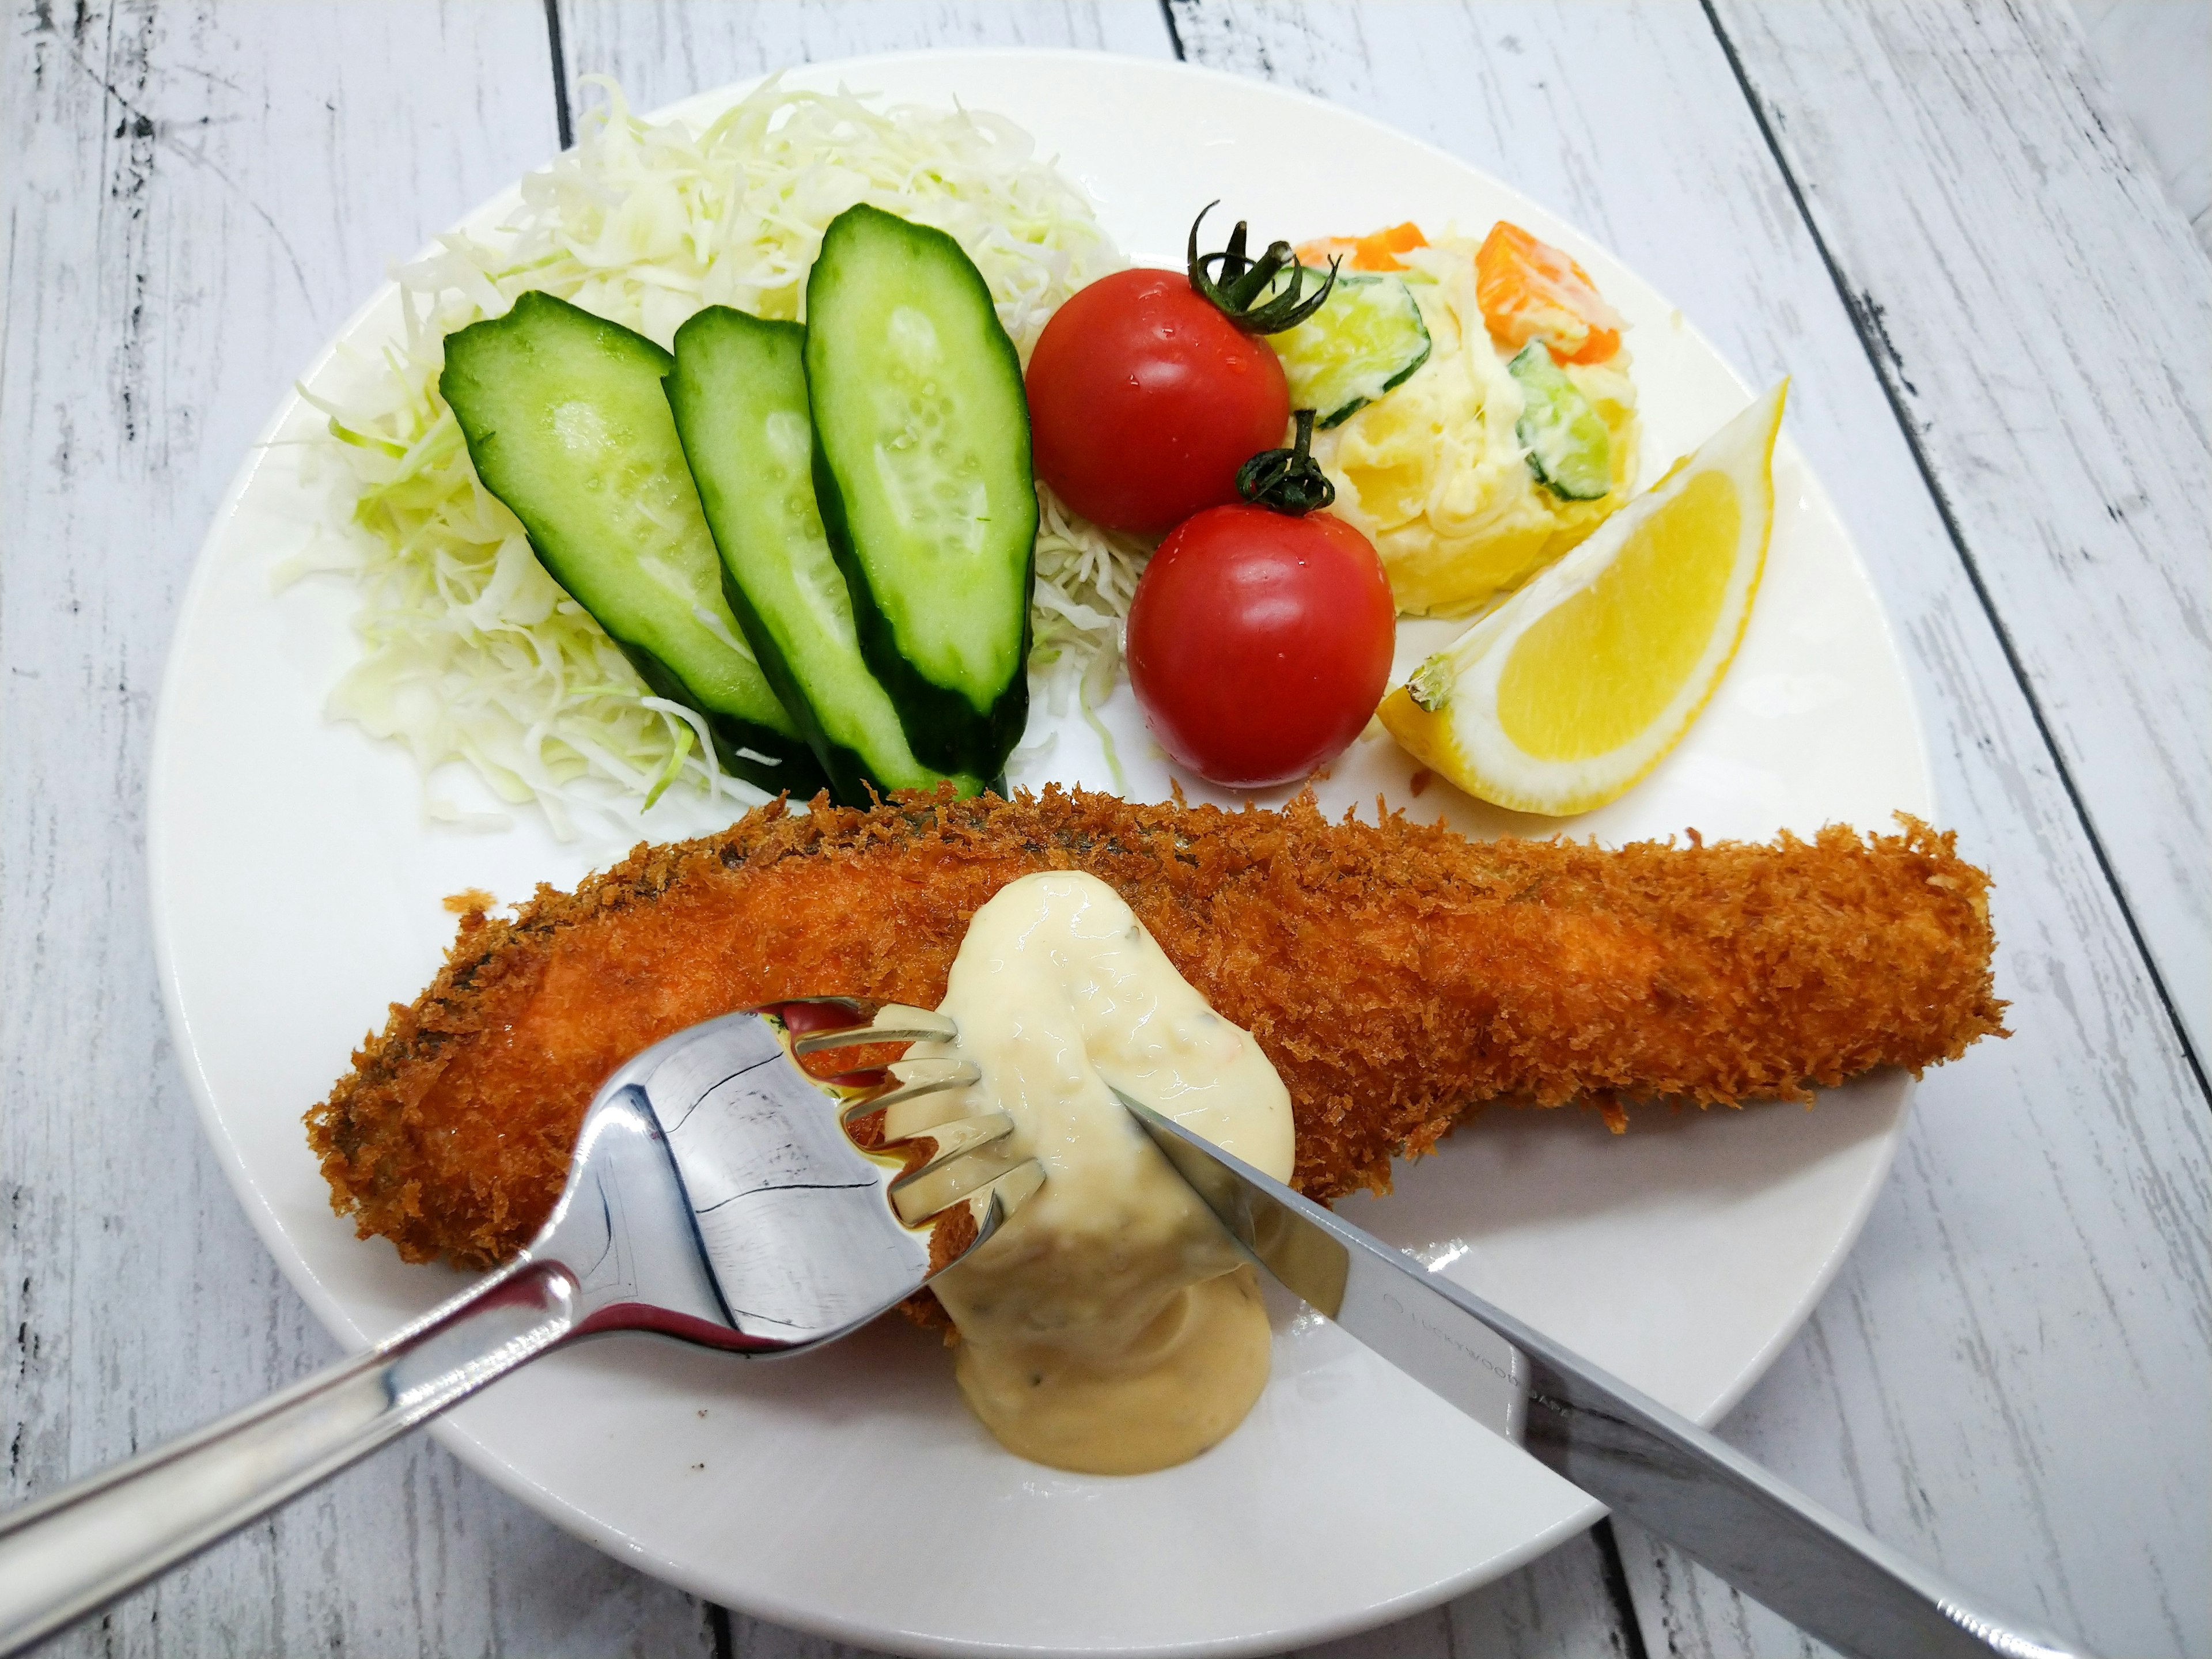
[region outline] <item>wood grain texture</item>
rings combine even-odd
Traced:
[[[1687,7],[1175,5],[1175,24],[1193,58],[1304,87],[1431,138],[1559,205],[1668,290],[1753,378],[1795,372],[1794,431],[1841,501],[1897,621],[1931,734],[1948,820],[2000,878],[2001,975],[2021,1036],[1929,1081],[1894,1179],[1832,1292],[1726,1429],[1736,1443],[1896,1542],[2119,1655],[2212,1651],[2212,1376],[2205,1107],[2004,653],[1712,31]],[[13,1499],[291,1379],[331,1352],[242,1223],[191,1122],[155,999],[140,871],[144,747],[160,653],[200,525],[281,386],[396,255],[553,148],[550,59],[538,5],[493,9],[239,7],[19,13],[6,44],[8,268],[0,348],[0,1184],[10,1219],[0,1306],[0,1411]],[[56,1651],[678,1653],[708,1650],[711,1634],[689,1601],[570,1542],[423,1443],[390,1453],[126,1606]],[[1075,5],[569,5],[560,12],[567,74],[612,70],[641,107],[791,61],[923,45],[1077,44],[1158,55],[1170,42],[1150,0]],[[1629,1650],[1588,1538],[1450,1607],[1323,1650],[1351,1654],[1559,1655]],[[1650,1652],[1798,1652],[1794,1634],[1625,1527],[1620,1535]],[[1842,145],[1801,161],[1817,217],[1823,188],[1917,198],[1909,125],[1878,155]],[[729,1649],[767,1659],[852,1652],[735,1617]],[[2011,414],[2021,432],[2067,431],[2073,408],[2027,383]],[[1957,521],[1977,525],[1976,465],[1944,485]],[[1955,79],[1967,41],[1935,31],[1927,61]],[[1881,298],[1909,374],[1899,319],[1923,304],[1915,289]],[[1798,79],[1818,89],[1820,46],[1797,33]],[[2124,720],[2089,736],[2120,753],[2141,738]],[[2063,584],[2027,584],[2022,605],[2069,604]],[[2112,577],[2137,592],[2140,561]]]
[[[173,616],[204,526],[256,431],[290,380],[394,259],[553,146],[550,70],[541,8],[514,6],[11,6],[0,46],[6,274],[0,302],[0,1503],[11,1504],[229,1411],[337,1357],[249,1228],[204,1144],[169,1044],[148,934],[143,843],[147,743]],[[52,1654],[677,1655],[712,1650],[699,1606],[578,1543],[420,1439],[386,1453],[47,1648]]]
[[[567,85],[579,116],[590,101],[580,79],[593,72],[615,76],[634,109],[652,110],[696,93],[804,63],[923,48],[1073,47],[1155,58],[1172,57],[1172,42],[1156,0],[752,0],[740,7],[699,0],[556,0]]]
[[[1996,876],[2000,992],[2014,1000],[2014,1036],[1927,1079],[1893,1176],[1856,1249],[1802,1334],[1723,1426],[1730,1439],[1825,1501],[2002,1602],[2076,1632],[2103,1651],[2143,1656],[2212,1651],[2212,1232],[2207,1105],[2002,645],[1954,547],[1875,371],[1709,26],[1688,7],[1395,5],[1357,9],[1175,3],[1171,15],[1192,59],[1284,82],[1364,110],[1492,169],[1570,215],[1667,291],[1755,384],[1792,374],[1791,429],[1838,498],[1898,627],[1934,752],[1943,820]],[[1624,1527],[1621,1541],[1652,1653],[1796,1652],[1796,1636]],[[2021,427],[2063,432],[2072,412],[2053,386],[2019,387]],[[1906,192],[1912,168],[1865,157],[1881,188]],[[2114,750],[2142,744],[2133,726],[2116,722],[2101,739]],[[2143,1432],[2098,1433],[2103,1423],[2155,1425]]]
[[[1988,598],[2202,1064],[2212,1058],[2212,270],[2108,91],[2065,0],[1938,6],[1767,5],[1717,0],[1716,11],[1793,171],[1894,401],[1943,501],[1970,568]]]

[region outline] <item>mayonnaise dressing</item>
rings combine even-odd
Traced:
[[[1011,1153],[1039,1159],[1047,1180],[991,1241],[933,1284],[961,1333],[956,1373],[969,1407],[1008,1449],[1042,1463],[1090,1473],[1137,1473],[1180,1463],[1218,1442],[1242,1420],[1267,1381],[1271,1334],[1255,1276],[1217,1223],[1108,1090],[1107,1080],[1277,1178],[1288,1178],[1294,1149],[1288,1092],[1250,1036],[1219,1016],[1176,971],[1124,901],[1106,884],[1080,872],[1044,872],[1013,881],[977,911],[953,966],[943,1009],[960,1027],[957,1045],[915,1044],[913,1055],[958,1053],[981,1069],[967,1110],[1005,1110],[1014,1121]]]

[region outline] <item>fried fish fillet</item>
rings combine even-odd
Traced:
[[[1119,890],[1181,972],[1226,1017],[1249,1030],[1285,1079],[1297,1114],[1297,1185],[1320,1200],[1388,1185],[1391,1158],[1425,1152],[1473,1104],[1499,1098],[1546,1105],[1589,1098],[1618,1121],[1620,1097],[1720,1103],[1791,1097],[1879,1066],[1927,1066],[2002,1029],[1983,873],[1956,857],[1952,837],[1905,818],[1901,835],[1864,836],[1840,827],[1770,845],[1641,843],[1613,852],[1555,841],[1472,842],[1438,826],[1327,821],[1306,802],[1279,811],[1147,805],[1057,788],[1010,801],[901,799],[870,811],[764,806],[720,836],[645,848],[570,895],[545,886],[508,921],[471,908],[435,982],[391,1017],[306,1122],[337,1208],[414,1260],[497,1262],[532,1238],[561,1190],[581,1115],[600,1082],[629,1055],[696,1021],[738,1007],[807,994],[854,994],[934,1006],[972,913],[1008,880],[1040,869],[1084,869]]]

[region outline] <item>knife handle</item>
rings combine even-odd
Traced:
[[[1642,1397],[1540,1338],[1532,1344],[1525,1329],[1515,1335],[1528,1368],[1524,1443],[1531,1454],[1578,1487],[1680,1549],[1737,1589],[1845,1654],[1872,1659],[1912,1654],[1933,1659],[2086,1659],[2085,1650],[1992,1615],[1901,1553],[1816,1504],[1692,1422]]]

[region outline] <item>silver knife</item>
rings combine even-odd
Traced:
[[[1257,1263],[1315,1309],[1450,1404],[1488,1424],[1512,1423],[1531,1455],[1588,1494],[1668,1540],[1749,1596],[1854,1659],[2087,1659],[2081,1647],[1995,1614],[1859,1528],[1824,1509],[1690,1420],[1625,1383],[1520,1320],[1385,1245],[1117,1089],[1115,1093],[1172,1164]]]

